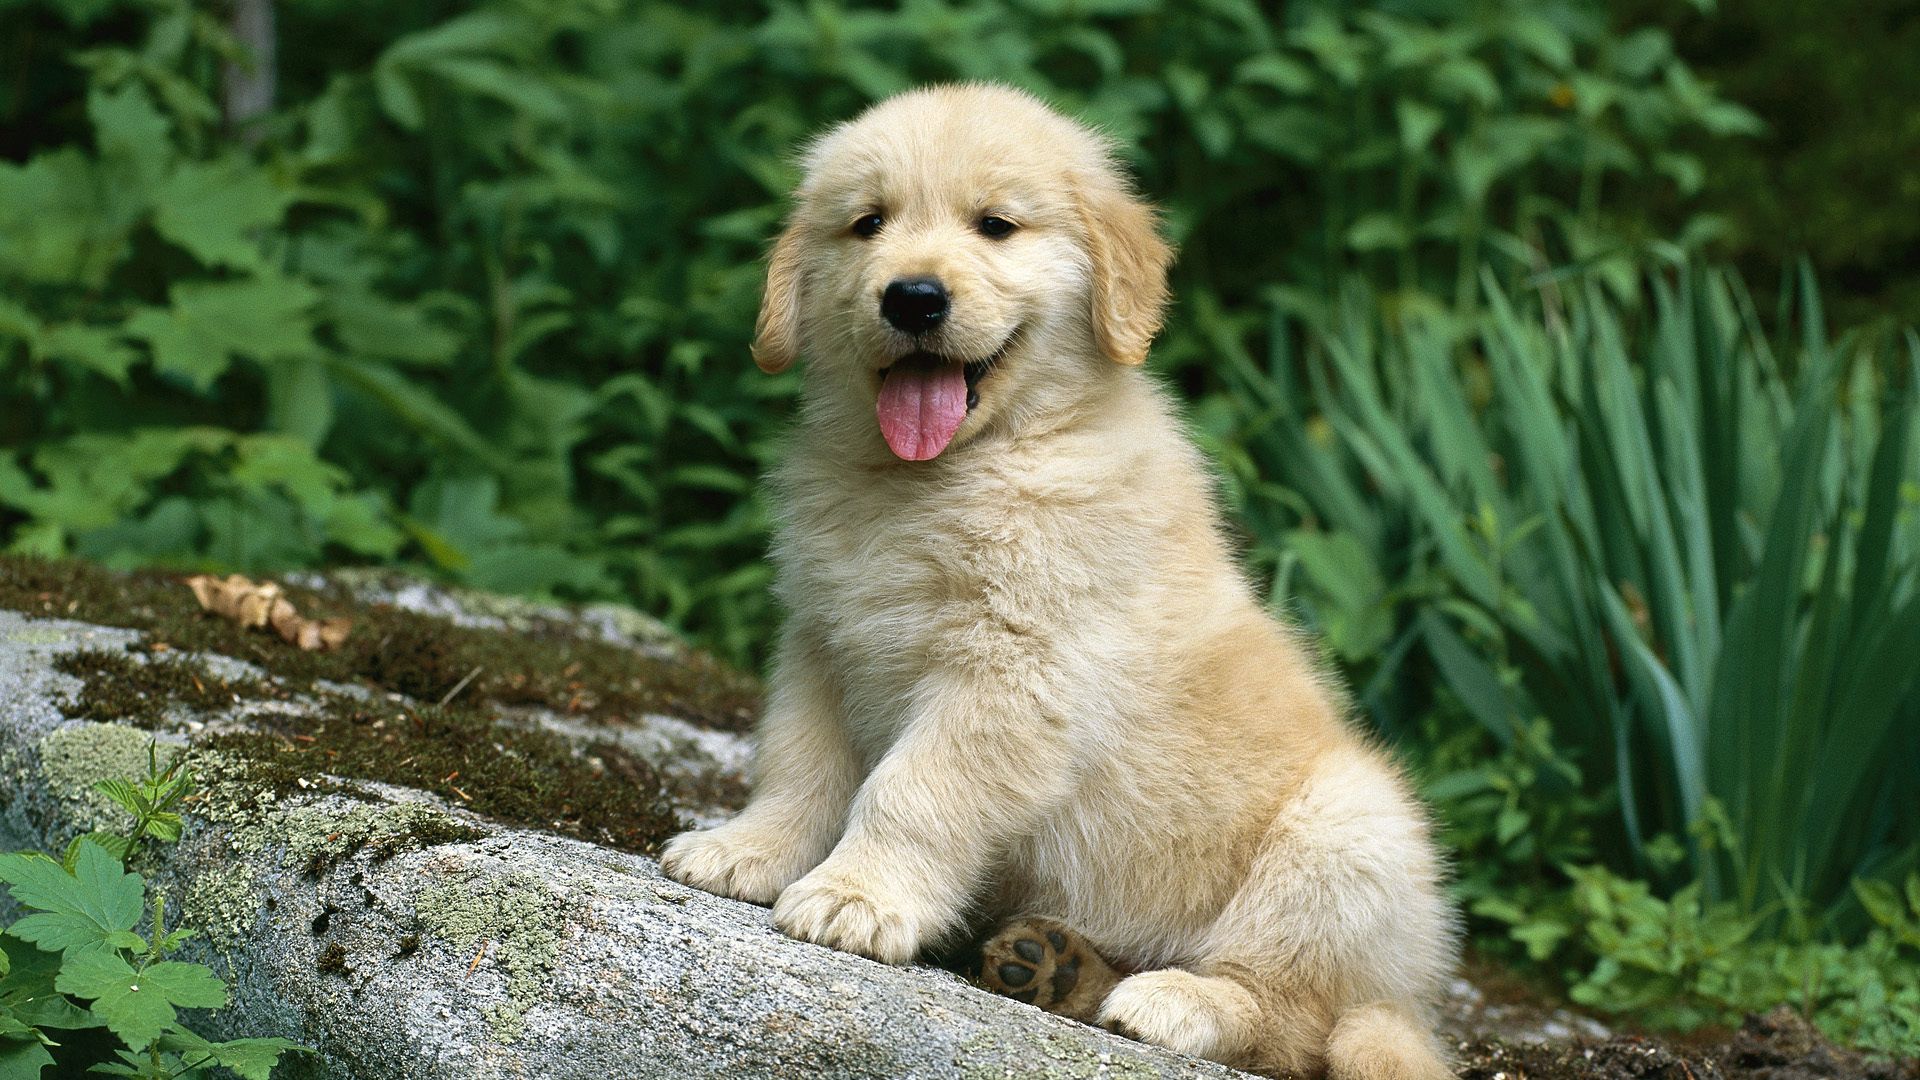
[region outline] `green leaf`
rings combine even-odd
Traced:
[[[485,59],[470,57],[445,57],[432,60],[426,68],[449,83],[471,93],[491,97],[532,118],[550,122],[563,122],[570,110],[570,101],[546,82],[519,72],[508,66]]]
[[[93,125],[104,168],[113,175],[124,196],[132,196],[142,208],[151,202],[152,194],[172,159],[171,123],[153,104],[143,83],[131,80],[110,91],[96,87],[88,93],[87,110]]]
[[[1575,62],[1573,44],[1566,32],[1543,14],[1520,12],[1512,16],[1502,28],[1506,36],[1549,67],[1557,70],[1567,68]]]
[[[123,779],[115,778],[101,781],[94,785],[94,790],[130,813],[138,816],[151,808],[133,784]]]
[[[138,875],[124,872],[119,861],[97,843],[80,844],[73,873],[69,874],[58,862],[39,854],[0,855],[0,881],[8,882],[13,899],[34,912],[16,921],[8,932],[45,949],[56,951],[103,943],[116,932],[131,930],[144,912],[144,883]]]
[[[0,160],[0,235],[7,239],[0,247],[0,274],[31,282],[99,288],[128,252],[129,214],[110,215],[97,197],[104,181],[94,163],[76,147],[69,146],[33,157],[23,166]]]
[[[44,1068],[54,1063],[52,1055],[38,1040],[0,1039],[0,1080],[38,1080]]]
[[[206,391],[237,357],[259,360],[317,355],[318,349],[311,335],[309,313],[318,295],[309,285],[274,275],[232,282],[176,284],[169,289],[170,307],[139,310],[127,323],[130,335],[149,342],[157,370],[183,375],[195,388]]]
[[[92,1002],[91,1009],[112,1031],[136,1051],[144,1049],[175,1024],[178,1008],[220,1008],[228,1002],[226,986],[204,965],[165,961],[137,970],[117,953],[89,949],[68,956],[56,981],[56,989]]]
[[[1257,84],[1269,86],[1286,94],[1303,95],[1312,90],[1315,83],[1314,74],[1308,66],[1290,57],[1275,52],[1250,58],[1235,69],[1235,81],[1242,84]]]
[[[1399,128],[1402,149],[1409,155],[1415,155],[1424,151],[1433,138],[1441,129],[1444,123],[1444,114],[1438,109],[1415,99],[1403,98],[1395,102],[1395,110]]]
[[[1525,945],[1530,958],[1537,962],[1546,960],[1551,957],[1561,943],[1571,936],[1572,930],[1561,922],[1546,920],[1535,920],[1513,926],[1509,931],[1509,936]]]
[[[155,226],[162,236],[188,250],[205,265],[249,269],[261,265],[261,248],[256,232],[279,223],[292,197],[263,168],[237,156],[217,161],[185,164],[174,171],[156,193]]]
[[[1477,653],[1439,616],[1429,612],[1421,616],[1420,623],[1430,652],[1445,681],[1475,718],[1504,745],[1512,742],[1514,706],[1493,667]]]
[[[1400,249],[1410,243],[1412,238],[1404,223],[1392,214],[1382,211],[1374,211],[1362,216],[1348,228],[1345,239],[1347,246],[1356,251],[1365,252]]]
[[[139,354],[129,345],[121,329],[74,323],[61,323],[47,326],[38,338],[36,352],[48,359],[65,362],[94,371],[125,386],[129,369],[140,360]]]
[[[98,845],[115,858],[124,861],[132,849],[134,839],[122,833],[103,831],[93,831],[75,836],[69,843],[62,856],[61,864],[69,873],[74,870],[83,845]]]
[[[180,814],[172,812],[157,812],[149,817],[144,831],[146,836],[164,843],[178,842],[182,834],[184,822]]]
[[[1503,845],[1508,844],[1525,831],[1531,825],[1531,819],[1525,812],[1513,807],[1506,807],[1498,815],[1496,821],[1496,840]]]
[[[216,1043],[210,1041],[182,1027],[161,1037],[157,1043],[162,1050],[180,1054],[185,1061],[191,1063],[210,1061],[231,1070],[246,1080],[267,1080],[282,1056],[289,1053],[312,1053],[311,1048],[284,1038],[245,1038]]]
[[[53,988],[63,958],[60,953],[40,949],[9,934],[0,934],[0,955],[5,955],[10,970],[0,981],[0,1001],[21,1022],[41,1029],[80,1029],[100,1026],[98,1019],[75,1006]]]
[[[342,291],[328,294],[320,309],[321,319],[331,325],[351,358],[387,358],[414,364],[442,366],[452,361],[460,348],[462,338],[434,322],[416,305],[399,304],[365,290]]]
[[[1480,61],[1466,57],[1455,57],[1442,63],[1430,75],[1435,92],[1442,97],[1451,100],[1469,102],[1488,109],[1497,104],[1501,95],[1500,87],[1490,70]]]
[[[424,107],[407,74],[397,65],[383,61],[375,66],[373,72],[376,95],[382,109],[396,124],[409,131],[417,131],[425,125]]]
[[[1853,885],[1854,893],[1873,920],[1882,926],[1892,929],[1902,926],[1906,920],[1906,911],[1899,894],[1893,886],[1883,881],[1871,880],[1854,880]]]

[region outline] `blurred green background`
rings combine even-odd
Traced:
[[[1186,397],[1259,588],[1324,639],[1368,718],[1412,763],[1443,818],[1479,950],[1596,1009],[1683,1027],[1791,1001],[1840,1038],[1880,1049],[1920,1049],[1920,393],[1920,125],[1920,9],[1897,0],[1709,6],[1575,0],[1258,5],[1248,0],[922,0],[884,9],[830,3],[340,0],[0,0],[0,541],[8,550],[125,564],[265,572],[350,563],[394,564],[487,590],[632,601],[745,667],[761,660],[776,616],[767,594],[767,511],[754,487],[790,411],[798,375],[761,376],[746,356],[766,244],[783,213],[797,141],[875,99],[927,80],[990,78],[1030,88],[1118,136],[1180,247],[1175,306],[1153,364]]]

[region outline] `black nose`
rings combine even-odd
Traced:
[[[949,306],[949,295],[940,281],[930,278],[909,278],[892,281],[885,290],[881,302],[882,315],[894,326],[904,332],[920,335],[932,329],[946,316]]]

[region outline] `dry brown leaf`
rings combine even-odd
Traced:
[[[287,642],[305,651],[322,651],[336,648],[343,644],[351,629],[352,620],[344,618],[318,620],[302,617],[277,583],[257,583],[237,573],[223,579],[203,574],[190,577],[186,581],[202,608],[247,627],[271,629]]]

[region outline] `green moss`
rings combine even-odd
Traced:
[[[493,601],[521,610],[509,631],[459,626],[438,617],[357,601],[344,586],[323,592],[289,587],[287,596],[311,617],[349,616],[355,625],[342,649],[326,652],[302,652],[265,631],[251,630],[204,612],[178,578],[157,572],[117,573],[76,561],[50,561],[0,554],[0,608],[147,631],[155,643],[179,650],[211,652],[252,662],[299,688],[318,680],[364,684],[434,703],[473,674],[460,693],[462,700],[538,706],[594,720],[616,721],[648,713],[663,713],[722,730],[747,730],[757,710],[758,685],[701,653],[683,649],[666,659],[601,639],[586,629],[519,608],[515,601]]]
[[[201,713],[230,707],[239,700],[280,696],[272,685],[257,679],[228,679],[215,674],[203,664],[164,654],[149,653],[144,659],[130,651],[88,650],[59,656],[54,662],[55,669],[84,680],[82,692],[66,709],[67,716],[98,721],[128,720],[148,729],[160,727],[170,706],[181,706]]]
[[[524,1013],[542,999],[563,943],[569,912],[564,901],[534,880],[516,875],[503,878],[473,878],[427,889],[418,897],[417,908],[424,928],[448,942],[459,955],[474,954],[504,974],[508,999],[486,1013],[496,1036],[502,1043],[515,1041],[524,1029]]]
[[[388,857],[406,849],[472,841],[486,834],[434,807],[411,803],[375,803],[341,804],[337,802],[303,805],[279,812],[275,832],[281,837],[287,862],[315,875],[361,849],[370,849],[376,857]]]
[[[345,587],[326,594],[290,589],[292,600],[311,616],[350,615],[356,623],[344,649],[308,653],[201,611],[181,582],[157,573],[118,574],[82,564],[0,556],[0,607],[145,630],[152,637],[135,651],[88,651],[61,658],[61,669],[84,679],[71,714],[161,728],[180,710],[212,713],[239,701],[276,701],[289,707],[251,711],[247,732],[208,735],[199,745],[249,759],[247,787],[228,791],[228,813],[244,817],[287,795],[341,789],[323,776],[379,781],[424,790],[509,824],[537,827],[628,850],[648,852],[683,826],[655,768],[609,739],[582,746],[549,731],[500,720],[499,706],[536,706],[611,725],[641,713],[663,712],[715,727],[738,729],[751,721],[755,685],[696,653],[665,661],[606,641],[533,610],[514,606],[513,631],[461,627],[431,616],[352,601]],[[182,652],[212,652],[248,661],[270,673],[270,678],[224,678]],[[389,704],[387,692],[407,695],[415,703]],[[344,693],[336,684],[356,685],[371,693]]]
[[[196,814],[227,827],[234,850],[250,855],[278,847],[283,863],[315,875],[360,850],[370,850],[375,858],[388,858],[402,851],[477,840],[487,835],[484,830],[430,804],[354,800],[355,793],[338,784],[310,781],[299,775],[289,781],[287,770],[243,757],[204,748],[196,750],[191,765],[199,787],[191,803]]]
[[[161,728],[176,709],[227,710],[237,701],[268,700],[288,707],[251,712],[248,731],[215,733],[199,740],[195,746],[250,761],[242,783],[220,792],[230,819],[253,821],[288,795],[354,791],[324,777],[377,781],[432,792],[481,814],[512,824],[546,829],[627,850],[649,852],[683,826],[657,772],[649,763],[607,740],[580,746],[546,729],[501,720],[492,706],[463,698],[440,705],[416,705],[310,684],[298,691],[281,680],[227,679],[194,658],[140,658],[121,651],[89,651],[60,658],[60,667],[85,681],[71,714]],[[454,819],[443,814],[406,821],[416,842],[427,845],[473,838],[460,832]],[[369,836],[350,828],[346,844],[398,843],[392,836]]]
[[[105,780],[144,776],[149,766],[149,748],[155,744],[151,734],[111,724],[86,723],[60,728],[44,736],[36,746],[40,769],[48,790],[61,800],[73,817],[78,831],[127,829],[133,822],[131,815],[94,789],[94,785]],[[159,759],[163,767],[179,749],[163,744],[158,747]]]
[[[430,791],[482,815],[509,823],[554,831],[627,850],[649,852],[683,826],[665,794],[659,776],[648,763],[609,743],[577,747],[550,731],[497,721],[489,712],[467,708],[438,708],[374,703],[344,695],[325,697],[318,715],[265,715],[250,720],[262,730],[214,735],[202,743],[207,748],[248,758],[258,766],[255,777],[269,779],[283,795],[313,788],[312,778],[325,773]]]

